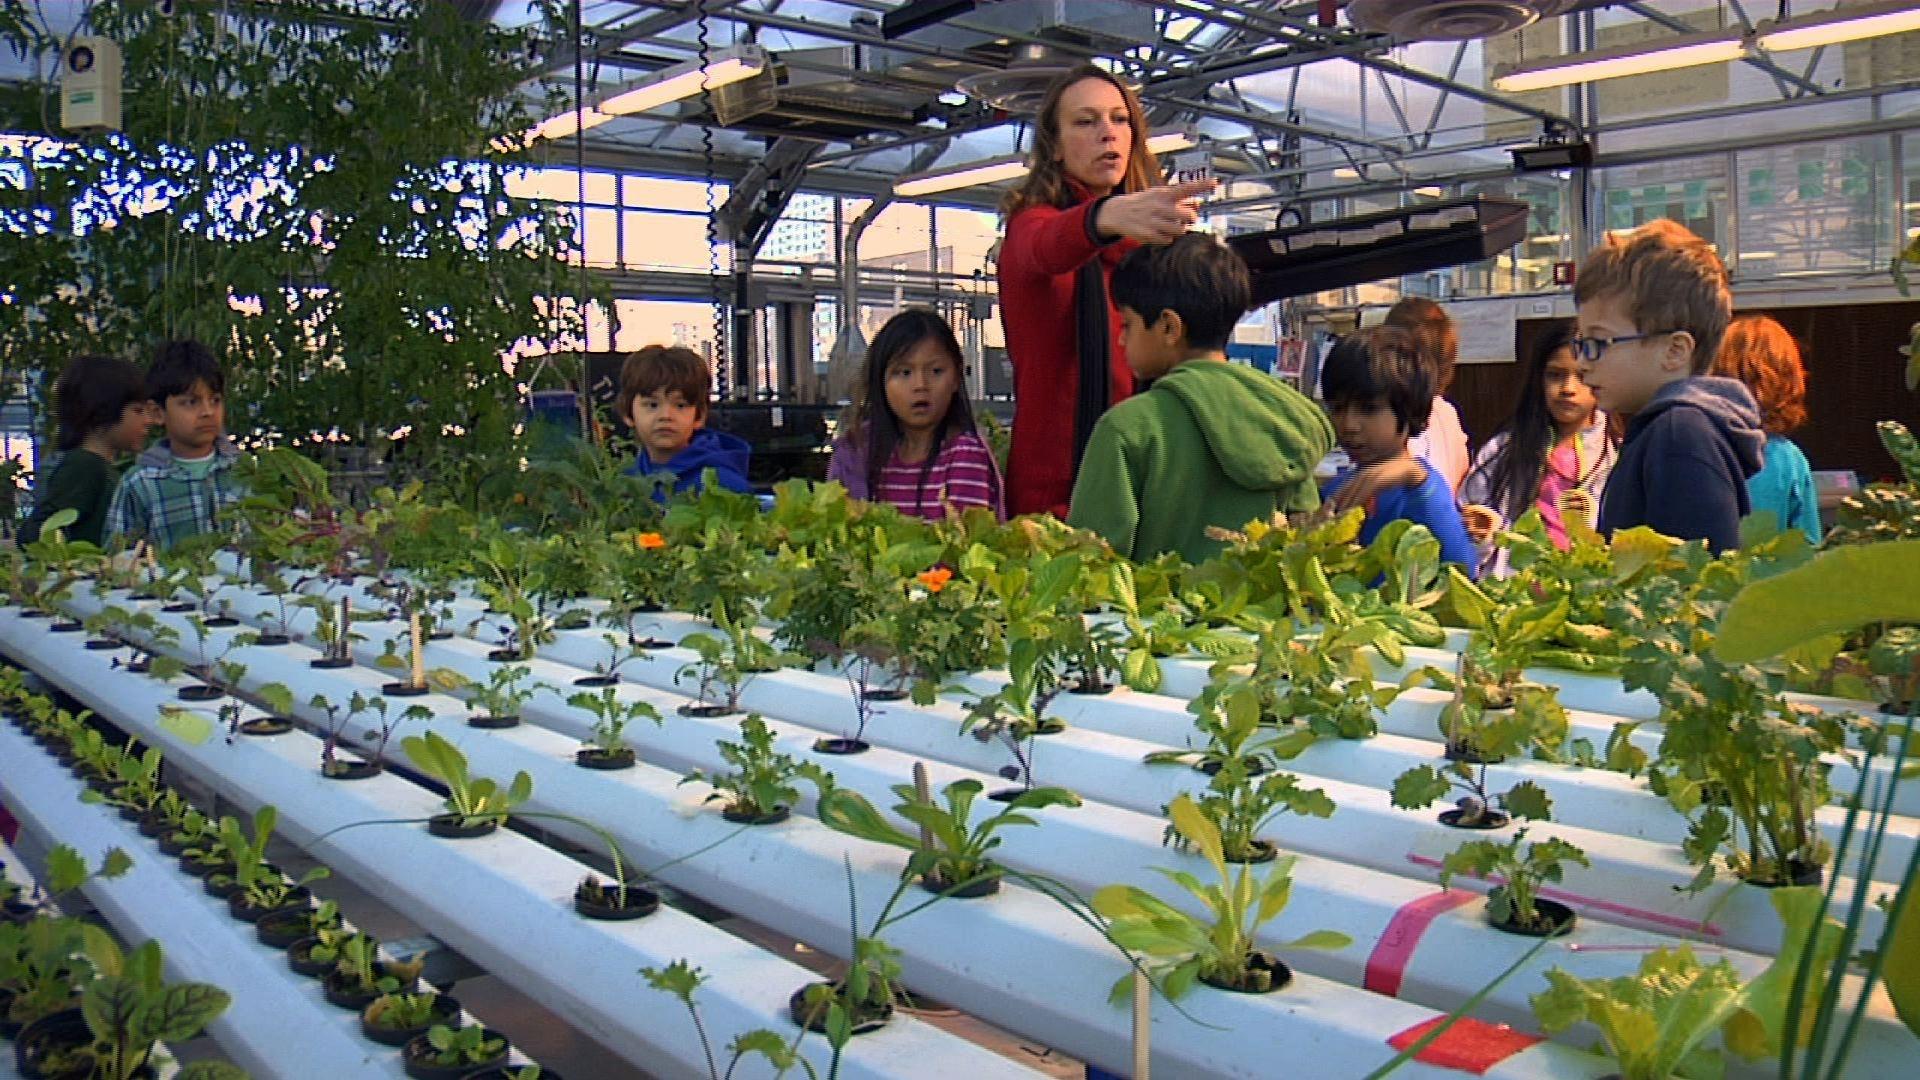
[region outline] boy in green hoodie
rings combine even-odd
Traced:
[[[1195,563],[1217,554],[1223,543],[1206,535],[1210,526],[1234,530],[1279,512],[1313,511],[1320,504],[1312,470],[1334,445],[1333,428],[1315,403],[1274,377],[1226,360],[1225,349],[1235,325],[1252,303],[1248,274],[1241,259],[1205,233],[1190,233],[1167,245],[1137,249],[1114,270],[1110,294],[1124,321],[1124,352],[1136,380],[1151,387],[1109,410],[1096,425],[1083,456],[1070,504],[1069,524],[1099,532],[1122,556],[1145,561],[1170,550]]]

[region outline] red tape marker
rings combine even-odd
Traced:
[[[1591,897],[1548,886],[1537,889],[1538,895],[1580,907],[1607,912],[1631,919],[1684,931],[1716,936],[1724,935],[1724,929],[1717,924],[1671,915]],[[1443,866],[1442,861],[1426,856],[1410,853],[1407,858],[1415,864],[1436,868]],[[1497,877],[1480,879],[1495,885],[1504,884],[1503,880]]]
[[[0,840],[11,846],[16,842],[20,829],[19,823],[4,806],[0,804]]]
[[[1438,1067],[1455,1069],[1481,1075],[1502,1061],[1543,1041],[1541,1037],[1514,1030],[1504,1025],[1495,1025],[1463,1016],[1414,1056],[1414,1060]],[[1444,1021],[1446,1017],[1435,1017],[1390,1037],[1388,1043],[1394,1050],[1404,1050]]]
[[[1390,996],[1398,996],[1404,975],[1420,939],[1437,916],[1478,899],[1478,894],[1467,891],[1450,889],[1426,895],[1403,906],[1394,913],[1366,963],[1363,985],[1365,989]]]

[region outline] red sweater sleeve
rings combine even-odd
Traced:
[[[1074,311],[1076,274],[1091,259],[1096,259],[1109,281],[1113,266],[1136,245],[1130,240],[1098,245],[1087,231],[1087,215],[1094,199],[1064,209],[1037,205],[1022,210],[1009,222],[998,266],[999,301],[1008,354],[1014,370],[1015,413],[1005,492],[1007,513],[1049,512],[1064,518],[1073,485],[1072,448],[1079,365]],[[1118,310],[1109,305],[1109,403],[1116,404],[1133,393],[1133,381],[1122,350],[1123,326]]]

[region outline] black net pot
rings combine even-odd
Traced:
[[[810,991],[815,987],[834,988],[832,983],[812,983],[794,992],[789,1001],[789,1014],[793,1021],[810,1031],[824,1033],[829,1007],[825,1002],[811,1007],[807,999]],[[867,1005],[854,1008],[850,1017],[852,1033],[856,1035],[878,1030],[889,1022],[893,1014],[893,1007],[890,1002],[878,1007]]]
[[[369,1020],[369,1014],[373,1009],[372,1002],[361,1011],[360,1027],[363,1037],[386,1046],[402,1047],[413,1039],[427,1034],[431,1026],[440,1025],[457,1028],[462,1024],[461,1007],[457,999],[445,994],[436,994],[432,1007],[432,1018],[427,1024],[413,1027],[399,1027],[383,1026]]]
[[[426,1034],[417,1036],[405,1045],[402,1052],[405,1072],[415,1080],[459,1080],[474,1071],[493,1067],[505,1061],[510,1048],[506,1045],[504,1036],[490,1029],[483,1029],[486,1037],[500,1040],[503,1046],[495,1059],[480,1063],[463,1063],[452,1066],[437,1066],[429,1060],[434,1053]]]
[[[1248,958],[1249,977],[1239,982],[1233,982],[1217,979],[1204,974],[1198,980],[1217,989],[1238,993],[1270,993],[1280,990],[1290,983],[1293,974],[1290,968],[1276,957],[1261,951],[1255,951]]]
[[[657,910],[660,902],[657,894],[641,886],[629,883],[621,893],[620,887],[612,883],[582,884],[574,895],[573,902],[575,912],[585,918],[603,921],[630,921],[648,916]]]

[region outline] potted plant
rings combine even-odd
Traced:
[[[406,1044],[403,1050],[404,1067],[408,1075],[416,1080],[459,1080],[469,1074],[504,1062],[510,1049],[507,1040],[490,1029],[478,1026],[451,1028],[443,1024],[436,1024],[424,1035],[417,1036]]]
[[[99,1080],[128,1080],[148,1074],[158,1042],[183,1042],[197,1036],[228,1007],[230,996],[218,987],[202,983],[166,984],[163,980],[159,942],[150,939],[128,953],[114,971],[104,971],[86,987],[79,1010],[42,1019],[34,1028],[21,1031],[18,1050],[23,1072],[33,1068],[40,1075],[75,1075],[58,1071],[53,1059],[63,1057],[70,1065],[86,1062],[84,1075]],[[186,1080],[228,1080],[245,1074],[225,1063],[201,1062],[185,1066],[177,1075]]]
[[[378,942],[366,935],[356,934],[341,940],[333,969],[323,980],[326,999],[338,1007],[358,1012],[382,995],[410,990],[416,983],[424,962],[417,959],[409,961],[389,960],[380,958]]]
[[[449,792],[444,802],[448,812],[429,819],[429,829],[434,835],[449,838],[471,838],[492,832],[507,819],[513,809],[525,803],[532,794],[532,779],[524,770],[518,772],[505,790],[492,778],[469,776],[466,757],[455,745],[430,730],[423,736],[410,736],[403,740],[403,749],[409,758],[422,772],[446,785]]]
[[[244,706],[237,701],[225,701],[219,707],[219,715],[228,732],[229,742],[236,734],[258,737],[266,737],[284,734],[293,728],[292,716],[294,703],[292,691],[282,683],[274,682],[262,685],[252,692],[270,711],[268,715],[243,720]],[[225,685],[230,695],[238,690],[238,675],[234,674],[234,682]]]
[[[485,683],[467,682],[470,711],[467,723],[471,726],[484,729],[502,729],[514,727],[520,722],[520,710],[536,693],[535,688],[526,684],[532,675],[531,669],[523,665],[492,668]]]
[[[902,876],[919,879],[926,890],[967,899],[996,893],[1005,870],[987,856],[1002,840],[994,834],[1004,827],[1036,824],[1025,812],[1055,806],[1081,806],[1079,796],[1062,788],[1033,788],[1020,792],[997,813],[973,823],[970,811],[984,786],[975,779],[953,781],[942,790],[945,805],[921,800],[913,785],[896,785],[893,789],[902,801],[893,808],[895,813],[920,827],[920,835],[912,835],[889,822],[860,793],[839,787],[821,794],[818,815],[823,825],[859,838],[900,847],[913,852]]]
[[[312,978],[323,978],[332,972],[350,942],[363,938],[377,945],[368,935],[348,928],[336,921],[334,925],[316,927],[312,935],[296,940],[285,949],[290,968],[297,973]]]
[[[265,915],[290,909],[303,909],[311,905],[310,885],[331,875],[325,866],[313,866],[296,881],[289,880],[265,861],[266,848],[277,821],[277,809],[268,803],[253,814],[252,835],[247,835],[233,818],[222,819],[223,841],[234,866],[232,877],[238,889],[229,897],[229,907],[235,919],[254,923]]]
[[[124,819],[132,821],[140,820],[154,808],[165,789],[160,780],[162,756],[158,747],[149,747],[139,754],[128,752],[120,755],[114,766],[115,784],[104,794],[90,788],[80,793],[82,803],[113,805]]]
[[[733,1076],[744,1059],[753,1054],[762,1055],[778,1079],[801,1062],[795,1048],[779,1034],[768,1029],[757,1029],[738,1034],[727,1046],[730,1056],[723,1069],[718,1065],[693,994],[708,978],[701,969],[682,959],[673,961],[663,968],[643,967],[639,971],[652,989],[670,994],[680,1001],[691,1017],[706,1059],[709,1080],[725,1080]]]
[[[1183,870],[1161,870],[1204,906],[1204,915],[1168,903],[1133,885],[1110,885],[1096,892],[1091,907],[1108,921],[1108,933],[1158,984],[1169,999],[1179,1000],[1197,980],[1215,988],[1246,993],[1263,993],[1281,989],[1291,978],[1291,971],[1281,960],[1255,947],[1259,928],[1285,911],[1290,891],[1294,856],[1277,858],[1259,879],[1247,863],[1230,869],[1217,828],[1186,795],[1178,796],[1168,809],[1174,827],[1211,864],[1219,883],[1206,884]],[[1309,933],[1283,946],[1289,949],[1345,949],[1353,942],[1346,934],[1323,930]],[[1117,1003],[1130,995],[1131,973],[1115,983],[1112,996]]]
[[[592,733],[585,746],[576,752],[576,764],[587,769],[616,770],[632,767],[636,760],[635,750],[624,742],[623,734],[626,727],[635,720],[648,719],[659,725],[661,719],[657,710],[648,702],[639,699],[623,700],[613,686],[604,686],[596,694],[578,690],[567,698],[568,704],[592,715],[595,721]]]
[[[1533,996],[1530,1002],[1546,1033],[1558,1035],[1586,1020],[1601,1032],[1600,1050],[1615,1061],[1620,1080],[1667,1080],[1671,1077],[1716,1076],[1725,1073],[1724,1052],[1711,1041],[1742,1009],[1745,994],[1738,971],[1725,959],[1702,965],[1688,944],[1672,949],[1656,949],[1644,956],[1636,973],[1609,979],[1587,979],[1554,967],[1546,973],[1549,989]]]
[[[1258,776],[1250,772],[1245,758],[1227,759],[1210,780],[1207,790],[1194,803],[1220,835],[1225,860],[1236,863],[1271,861],[1278,853],[1277,845],[1258,836],[1283,812],[1322,818],[1330,817],[1336,806],[1321,788],[1303,789],[1294,773],[1273,772]],[[1170,826],[1165,839],[1176,847],[1185,848],[1184,835]]]
[[[1047,644],[1059,642],[1057,637],[1031,637],[1016,630],[1010,646],[1009,678],[1001,690],[988,694],[976,694],[960,729],[963,734],[969,733],[984,743],[998,738],[1013,756],[1014,764],[1000,770],[1004,777],[1021,780],[1023,790],[1032,788],[1032,740],[1039,735],[1064,732],[1065,723],[1044,713],[1062,688],[1057,666],[1059,656]],[[1003,802],[1014,793],[1010,789],[990,796]]]
[[[774,735],[758,714],[750,714],[740,723],[741,742],[717,741],[717,747],[723,759],[734,769],[730,772],[710,773],[696,769],[686,775],[679,783],[702,781],[716,788],[705,801],[724,801],[723,816],[731,822],[757,825],[785,821],[800,795],[798,780],[811,781],[819,798],[834,789],[832,775],[815,763],[803,762],[774,750]]]
[[[133,655],[127,658],[114,657],[112,665],[133,674],[154,675],[151,664],[163,651],[177,645],[179,634],[171,625],[163,624],[150,612],[139,610],[128,615],[126,621],[126,639]]]
[[[1491,793],[1487,779],[1487,762],[1455,759],[1440,767],[1420,765],[1397,777],[1390,797],[1394,806],[1410,810],[1422,809],[1442,799],[1456,789],[1464,793],[1453,808],[1438,815],[1441,823],[1455,828],[1489,830],[1504,827],[1515,817],[1527,820],[1547,820],[1551,815],[1551,800],[1546,791],[1531,780],[1519,782],[1503,793]],[[1525,721],[1517,710],[1482,728],[1478,745],[1493,752],[1494,760],[1520,745],[1528,738]]]
[[[809,659],[799,654],[781,651],[755,634],[751,623],[736,621],[725,604],[712,608],[712,621],[721,632],[719,636],[701,632],[686,635],[680,642],[681,647],[693,650],[700,657],[697,662],[688,664],[675,674],[676,683],[690,673],[696,675],[698,703],[682,706],[680,711],[685,715],[709,718],[730,715],[739,711],[740,694],[751,675],[775,670],[782,666],[804,665]],[[724,690],[724,697],[715,693]]]
[[[503,632],[502,646],[488,655],[497,662],[524,662],[532,659],[538,647],[552,640],[555,628],[539,598],[546,585],[544,578],[532,562],[530,545],[503,537],[494,537],[472,559],[476,575],[475,588],[488,603],[488,611],[509,620],[511,627]]]
[[[1488,894],[1487,921],[1497,929],[1527,936],[1557,936],[1572,932],[1577,915],[1567,905],[1538,897],[1542,883],[1562,881],[1565,862],[1590,866],[1583,850],[1559,838],[1526,843],[1527,829],[1521,828],[1507,841],[1469,840],[1444,857],[1440,881],[1444,889],[1458,873],[1486,879],[1502,879]]]
[[[313,908],[285,908],[263,915],[255,924],[256,938],[270,948],[286,949],[296,941],[317,935],[321,930],[335,930],[340,926],[341,918],[337,903],[328,899]]]
[[[323,656],[309,661],[311,667],[322,669],[338,669],[350,667],[353,662],[350,653],[352,642],[365,640],[364,636],[352,630],[352,621],[357,617],[348,598],[342,597],[336,601],[323,594],[307,594],[298,598],[294,603],[315,612],[315,636],[322,646]]]
[[[623,635],[612,632],[603,632],[601,636],[607,647],[606,660],[595,663],[592,674],[574,679],[574,685],[580,687],[610,687],[619,683],[619,669],[643,654],[636,638],[630,631]]]
[[[363,1036],[380,1044],[398,1047],[427,1032],[436,1024],[458,1029],[461,1025],[461,1006],[455,998],[445,994],[430,991],[419,993],[396,992],[381,995],[362,1010],[360,1025]]]

